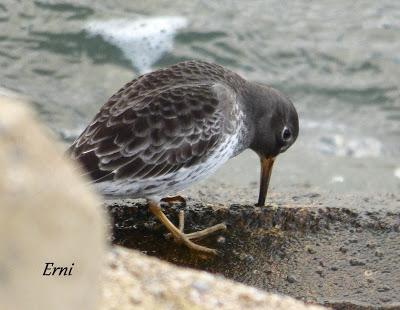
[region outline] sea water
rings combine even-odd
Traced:
[[[300,115],[300,135],[295,145],[277,159],[271,182],[272,190],[289,192],[290,188],[313,190],[387,192],[400,192],[400,3],[393,1],[272,1],[121,1],[65,1],[51,0],[25,1],[1,0],[0,7],[0,86],[2,93],[15,92],[28,99],[41,118],[61,138],[68,144],[81,132],[102,104],[126,82],[140,74],[187,59],[200,59],[221,64],[251,80],[266,83],[283,91],[294,101]],[[257,156],[249,151],[229,162],[212,178],[206,182],[224,182],[236,187],[256,187],[259,165]]]

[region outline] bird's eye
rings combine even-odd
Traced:
[[[285,127],[282,132],[282,137],[283,141],[287,141],[291,139],[292,135],[291,130],[286,127]]]

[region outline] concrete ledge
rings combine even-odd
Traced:
[[[284,294],[310,302],[331,306],[337,309],[394,309],[400,306],[400,271],[399,267],[400,239],[399,229],[400,221],[399,197],[392,195],[368,197],[355,195],[343,197],[335,197],[312,193],[289,197],[275,196],[276,206],[259,208],[251,205],[233,204],[228,207],[205,205],[199,201],[189,201],[186,210],[186,231],[192,231],[222,222],[228,223],[228,231],[201,241],[201,243],[220,250],[220,255],[216,257],[206,257],[194,253],[164,237],[165,230],[148,212],[144,202],[127,200],[109,201],[106,204],[114,221],[114,243],[136,249],[178,264],[221,274],[228,278],[272,292]],[[165,208],[166,214],[176,223],[179,206]]]

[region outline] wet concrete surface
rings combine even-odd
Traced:
[[[105,202],[113,220],[113,243],[140,250],[150,255],[158,257],[182,266],[187,266],[220,274],[228,278],[272,292],[282,293],[308,302],[321,304],[338,309],[400,309],[400,197],[390,194],[377,196],[353,195],[334,197],[330,194],[312,193],[300,193],[289,197],[273,193],[269,198],[275,202],[268,207],[257,207],[239,198],[240,204],[231,203],[227,205],[207,203],[214,197],[188,199],[186,206],[178,205],[164,207],[164,212],[176,224],[179,210],[185,209],[185,232],[192,232],[224,221],[228,225],[228,230],[206,238],[198,243],[220,250],[218,256],[209,256],[193,252],[167,238],[165,228],[148,212],[145,201],[123,200],[114,200]]]

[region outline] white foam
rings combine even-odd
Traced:
[[[374,138],[370,137],[354,138],[348,138],[339,134],[335,134],[331,136],[325,136],[320,139],[320,143],[317,148],[323,153],[331,155],[340,156],[347,156],[357,158],[373,157],[377,157],[381,156],[383,152],[383,148],[382,143],[378,140]]]
[[[302,129],[317,129],[332,130],[336,130],[342,132],[344,132],[347,128],[344,124],[336,122],[332,120],[328,120],[320,121],[308,119],[302,119],[301,121],[301,125]]]
[[[394,176],[400,179],[400,167],[399,167],[395,169],[394,172]]]
[[[344,177],[340,175],[336,175],[331,178],[331,183],[343,183],[345,179],[344,178]]]
[[[132,65],[142,73],[151,72],[151,66],[166,52],[172,50],[174,37],[179,29],[184,28],[187,24],[187,19],[178,16],[172,17],[165,17],[143,18],[134,20],[120,19],[116,19],[105,21],[90,21],[85,25],[85,29],[91,36],[99,35],[108,42],[120,48],[126,57],[131,61]]]

